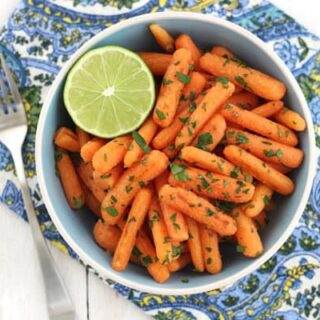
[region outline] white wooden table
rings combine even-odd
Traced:
[[[35,252],[28,225],[20,218],[0,204],[0,320],[47,320],[43,287],[39,275],[40,271],[35,258]],[[87,274],[85,269],[78,263],[49,244],[52,253],[63,277],[74,303],[77,314],[79,320],[125,319],[136,320],[150,319],[145,314],[91,274]],[[318,16],[320,9],[320,0],[271,0],[312,31],[320,36],[320,20]],[[0,26],[5,22],[18,0],[1,1],[0,18]]]

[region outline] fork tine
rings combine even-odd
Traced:
[[[3,80],[1,76],[0,77],[0,88],[3,96],[3,100],[4,104],[3,104],[1,109],[1,113],[5,113],[5,109],[9,107],[10,101],[8,94],[8,91]]]
[[[0,53],[0,57],[1,63],[5,73],[9,86],[10,89],[13,95],[15,104],[16,104],[17,110],[18,111],[19,107],[23,107],[22,101],[19,93],[18,88],[15,82],[7,64],[2,53]]]

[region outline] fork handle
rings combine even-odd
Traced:
[[[23,199],[28,218],[32,231],[32,233],[42,271],[43,279],[44,280],[48,311],[50,320],[71,320],[76,319],[71,301],[61,277],[43,236],[38,222],[31,198],[24,171],[24,166],[21,151],[16,151],[12,150],[12,155],[15,165],[16,171],[21,187]]]

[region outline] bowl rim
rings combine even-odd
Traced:
[[[161,12],[157,13],[150,13],[130,18],[129,19],[118,23],[100,32],[81,46],[62,67],[49,90],[45,99],[39,118],[36,135],[35,153],[37,173],[37,176],[44,203],[51,218],[64,239],[79,256],[84,262],[98,271],[100,275],[113,280],[121,284],[140,291],[156,294],[177,295],[194,294],[216,289],[230,285],[236,281],[254,271],[258,268],[273,255],[274,255],[291,234],[298,222],[307,202],[312,186],[313,178],[316,172],[315,141],[312,118],[307,103],[301,90],[293,75],[280,58],[260,39],[252,33],[233,23],[220,18],[206,15],[200,13],[178,12]],[[280,238],[273,244],[269,250],[265,252],[258,258],[252,261],[250,265],[236,273],[218,281],[213,281],[207,284],[177,289],[156,287],[135,282],[134,280],[124,279],[121,274],[113,274],[106,269],[83,251],[71,238],[56,214],[48,193],[44,178],[43,169],[43,160],[41,156],[41,149],[46,115],[53,97],[58,86],[76,60],[96,43],[106,37],[131,25],[142,22],[146,23],[155,21],[160,22],[167,19],[188,20],[200,22],[206,22],[215,25],[219,25],[241,35],[248,40],[252,42],[263,50],[275,64],[290,83],[297,95],[299,104],[301,105],[307,125],[307,137],[310,147],[309,162],[306,164],[309,168],[305,186],[300,202],[290,223]]]

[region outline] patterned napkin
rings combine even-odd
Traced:
[[[35,173],[34,152],[35,133],[39,114],[45,96],[56,75],[66,60],[87,40],[100,31],[121,20],[144,13],[169,10],[198,12],[227,19],[253,32],[270,46],[281,58],[291,70],[302,88],[312,113],[316,134],[317,144],[320,148],[320,39],[313,35],[287,15],[269,3],[261,0],[23,0],[0,33],[0,51],[4,52],[20,83],[24,103],[28,113],[29,129],[27,140],[24,146],[24,156],[25,168],[41,227],[45,236],[66,253],[78,259],[76,255],[61,237],[50,220],[40,195]],[[174,296],[161,296],[136,291],[105,279],[114,288],[149,314],[160,320],[173,319],[320,319],[320,172],[318,171],[314,183],[311,195],[302,217],[294,232],[278,252],[255,272],[240,280],[228,288],[192,295]],[[26,220],[21,194],[15,175],[12,159],[7,149],[0,142],[0,201]]]

